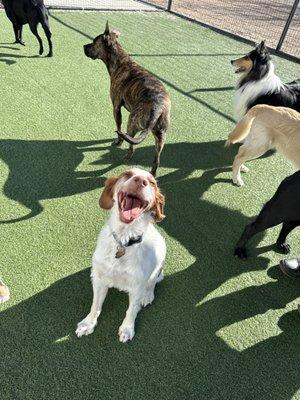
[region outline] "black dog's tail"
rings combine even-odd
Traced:
[[[127,133],[117,132],[118,136],[125,140],[127,142],[133,145],[136,145],[142,142],[147,136],[151,130],[152,130],[162,113],[163,103],[158,105],[157,102],[151,109],[149,118],[148,123],[146,128],[141,130],[142,131],[137,132],[138,137],[133,137]]]
[[[52,33],[51,35],[49,20],[49,15],[48,10],[44,4],[43,0],[31,0],[32,4],[36,7],[39,17],[39,21],[41,24],[43,28],[47,38],[49,47],[49,52],[47,56],[48,57],[52,57],[53,53],[53,45],[51,39]]]
[[[39,12],[40,16],[48,18],[48,11],[46,7],[43,2],[44,1],[38,0],[31,0],[32,5],[37,8],[38,12]]]

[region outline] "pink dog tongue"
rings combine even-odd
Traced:
[[[125,206],[121,213],[124,220],[127,220],[125,221],[130,222],[137,218],[139,216],[142,206],[142,204],[140,200],[136,198],[126,197],[126,201]]]

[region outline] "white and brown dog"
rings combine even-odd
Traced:
[[[164,196],[160,191],[153,176],[146,171],[134,168],[126,171],[117,177],[112,177],[107,180],[99,202],[101,208],[111,210],[109,220],[100,232],[92,261],[92,269],[91,273],[93,288],[93,300],[90,312],[85,319],[78,324],[76,332],[78,337],[91,334],[96,326],[108,289],[112,287],[129,293],[129,306],[124,319],[119,329],[119,338],[122,343],[132,339],[135,333],[135,319],[141,307],[151,304],[154,299],[154,292],[155,286],[163,277],[162,269],[166,253],[166,248],[164,239],[156,229],[153,222],[160,222],[163,218]]]

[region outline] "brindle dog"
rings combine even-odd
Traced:
[[[134,151],[133,146],[142,142],[151,130],[155,137],[156,153],[151,172],[155,176],[158,167],[160,163],[160,155],[164,146],[166,133],[170,123],[170,112],[171,102],[169,96],[161,82],[149,72],[139,65],[126,53],[118,42],[119,32],[114,30],[110,30],[107,22],[104,33],[96,37],[93,42],[84,46],[85,55],[93,60],[100,59],[106,64],[111,81],[110,93],[113,106],[113,111],[116,124],[118,137],[114,142],[115,146],[120,146],[124,140],[131,144],[125,159],[131,159]],[[128,121],[127,133],[122,133],[121,128],[122,120],[121,109],[123,105],[130,113]],[[136,138],[134,136],[138,134]]]

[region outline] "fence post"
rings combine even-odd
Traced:
[[[284,28],[278,43],[276,49],[276,51],[280,51],[281,48],[286,36],[291,23],[296,11],[299,4],[300,0],[295,0],[290,13],[288,17]]]
[[[172,1],[174,0],[168,0],[167,11],[171,11],[172,5]]]

